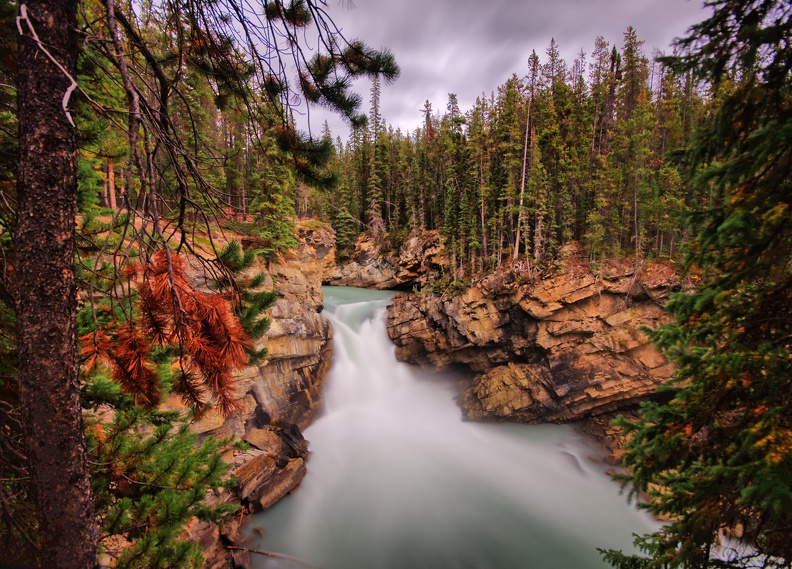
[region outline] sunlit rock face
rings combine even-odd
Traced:
[[[276,303],[266,313],[271,325],[255,347],[268,349],[267,359],[258,365],[245,368],[236,374],[236,390],[243,403],[243,410],[227,418],[211,412],[192,426],[195,432],[223,437],[233,435],[242,438],[249,430],[273,424],[294,425],[302,429],[313,421],[323,404],[322,390],[332,356],[332,329],[329,322],[320,315],[323,305],[322,278],[327,266],[334,265],[334,232],[328,228],[313,229],[302,225],[298,227],[299,248],[279,257],[277,262],[268,263],[262,260],[248,270],[251,275],[264,271],[266,278],[263,287],[279,294]],[[244,248],[255,248],[256,243],[247,243],[242,239]]]
[[[568,421],[613,410],[645,398],[672,374],[672,366],[654,348],[642,328],[655,328],[670,318],[662,308],[671,290],[678,286],[679,278],[668,266],[612,262],[592,270],[572,249],[554,274],[541,278],[519,268],[506,269],[476,283],[462,295],[450,297],[422,294],[398,294],[388,311],[388,333],[397,346],[397,358],[434,369],[460,364],[480,373],[460,400],[465,413],[471,419],[512,421],[529,423]]]
[[[324,275],[324,283],[328,285],[341,286],[349,286],[379,290],[392,289],[408,290],[414,287],[421,288],[446,265],[447,260],[443,254],[444,250],[437,231],[427,231],[408,237],[401,247],[398,255],[391,252],[382,253],[381,248],[366,234],[360,236],[355,244],[355,249],[349,260],[329,268]]]

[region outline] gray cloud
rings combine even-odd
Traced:
[[[702,0],[354,0],[355,8],[348,9],[349,2],[328,0],[328,12],[348,39],[359,38],[374,48],[388,48],[394,53],[402,71],[401,76],[394,84],[383,86],[381,101],[382,113],[387,122],[405,131],[413,130],[421,121],[420,109],[428,98],[436,112],[445,109],[448,93],[456,93],[462,110],[467,110],[481,93],[488,95],[514,73],[520,76],[526,74],[528,57],[534,49],[543,61],[551,38],[555,38],[562,56],[570,63],[581,49],[590,55],[596,37],[602,35],[613,45],[621,46],[624,31],[631,25],[635,28],[647,54],[651,55],[653,48],[668,51],[673,39],[685,34],[690,25],[704,19],[710,12],[704,9]],[[322,123],[327,120],[334,135],[347,136],[348,130],[340,118],[324,110],[313,110],[311,129],[318,134]],[[364,109],[368,109],[369,81],[357,81],[356,88],[364,97]]]

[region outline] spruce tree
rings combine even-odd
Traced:
[[[381,205],[383,199],[382,190],[382,182],[380,174],[381,162],[379,154],[381,129],[380,103],[381,87],[379,77],[375,76],[372,81],[371,94],[370,133],[370,144],[369,167],[370,175],[368,185],[368,201],[367,211],[368,225],[373,239],[376,244],[382,239],[385,229]]]
[[[713,0],[713,16],[693,27],[689,36],[678,41],[679,54],[663,59],[676,73],[688,73],[716,85],[726,81],[732,85],[710,118],[679,157],[695,173],[694,184],[716,188],[715,205],[686,214],[691,237],[685,265],[703,280],[695,292],[675,295],[669,304],[676,322],[651,333],[657,344],[678,367],[673,380],[663,391],[669,402],[645,404],[640,421],[626,424],[632,436],[624,461],[631,473],[624,478],[636,492],[648,492],[649,501],[641,507],[671,519],[660,531],[636,539],[645,556],[608,552],[604,555],[615,567],[790,567],[792,563],[792,263],[792,49],[792,9],[782,0]]]

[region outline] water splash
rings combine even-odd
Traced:
[[[547,425],[533,426],[465,423],[455,402],[455,382],[396,361],[384,324],[384,308],[392,294],[326,287],[325,314],[333,323],[335,341],[333,365],[328,379],[327,412],[304,433],[312,445],[307,475],[297,492],[264,513],[257,515],[247,527],[251,547],[282,552],[328,569],[582,569],[607,567],[596,551],[596,547],[630,548],[631,534],[655,530],[658,524],[629,505],[602,469],[587,458],[597,452],[569,426]],[[275,559],[259,558],[255,567],[271,569],[293,566]],[[254,534],[253,527],[264,529],[264,537]]]

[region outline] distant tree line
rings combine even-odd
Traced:
[[[394,243],[413,230],[436,229],[441,232],[456,269],[462,274],[491,268],[512,257],[538,262],[551,257],[569,240],[582,241],[590,258],[629,254],[657,257],[676,256],[686,231],[674,214],[709,203],[708,189],[689,185],[690,175],[667,160],[669,150],[684,147],[724,85],[700,86],[689,73],[678,73],[648,58],[634,28],[629,27],[620,48],[599,37],[589,58],[582,50],[571,65],[561,58],[558,44],[552,39],[543,59],[533,51],[523,78],[515,74],[489,96],[481,95],[471,109],[461,111],[455,94],[451,94],[441,115],[426,101],[421,126],[406,133],[385,124],[379,108],[380,83],[373,83],[368,127],[355,129],[347,142],[336,141],[339,187],[325,209],[337,232],[342,251],[363,230],[389,233]]]

